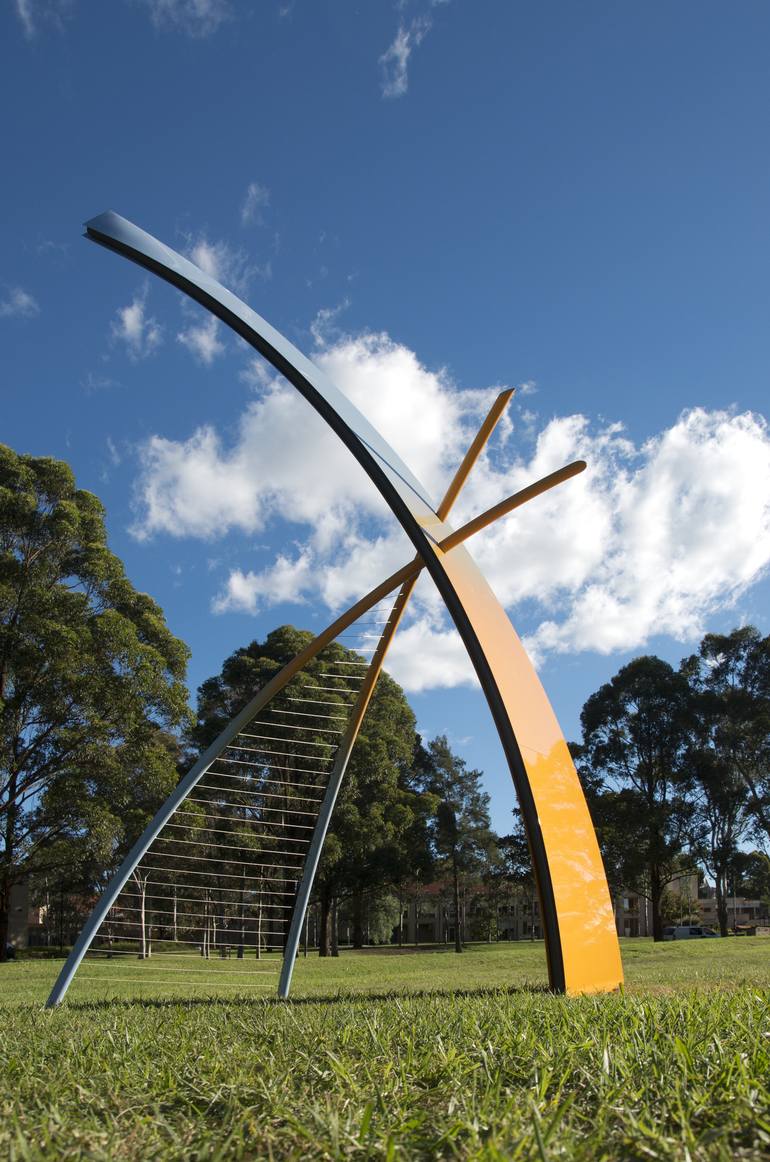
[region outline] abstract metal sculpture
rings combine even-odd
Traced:
[[[571,994],[612,990],[622,984],[622,969],[609,892],[592,823],[571,757],[543,688],[509,620],[462,542],[475,531],[586,467],[579,461],[521,491],[456,531],[446,522],[449,512],[511,395],[505,391],[494,404],[440,505],[434,508],[421,485],[379,434],[323,373],[257,314],[203,271],[119,215],[108,212],[86,223],[86,236],[129,258],[177,287],[235,330],[289,380],[337,434],[375,484],[415,546],[417,557],[339,617],[274,677],[230,723],[179,784],[120,867],[85,926],[47,1002],[59,1003],[98,933],[111,956],[120,954],[121,932],[146,944],[148,914],[174,950],[185,944],[179,931],[195,935],[187,943],[208,954],[212,930],[227,928],[242,957],[246,930],[253,931],[257,956],[264,940],[284,949],[278,994],[286,998],[317,866],[343,776],[387,652],[421,569],[428,569],[461,636],[487,699],[512,775],[532,856],[543,922],[551,989]],[[367,661],[329,652],[337,639],[355,624],[372,657]],[[308,682],[306,667],[322,660],[323,684]],[[373,610],[387,614],[378,634],[363,621]],[[316,727],[319,705],[340,728]],[[236,870],[221,872],[222,849]],[[397,589],[392,608],[383,610],[383,601]]]

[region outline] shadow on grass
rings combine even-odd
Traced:
[[[464,999],[499,996],[556,995],[548,986],[540,984],[525,984],[513,986],[482,986],[466,989],[437,988],[377,993],[339,991],[333,994],[294,997],[287,999],[275,997],[236,997],[118,998],[102,1000],[65,1001],[56,1008],[71,1011],[84,1011],[139,1008],[161,1010],[178,1008],[219,1007],[271,1008],[317,1006],[336,1004],[364,1005],[371,1002],[384,1003],[442,998],[457,998]]]

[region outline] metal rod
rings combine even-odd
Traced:
[[[222,851],[248,851],[252,854],[267,854],[272,855],[284,854],[296,857],[302,853],[296,852],[285,852],[279,849],[269,849],[252,848],[247,845],[234,845],[215,842],[211,843],[195,838],[177,838],[161,834],[158,841],[216,849]],[[230,861],[224,858],[221,862],[239,862],[238,860]],[[184,825],[174,825],[185,829],[190,830]],[[208,834],[210,829],[205,828],[201,830]],[[287,865],[274,865],[281,868]]]
[[[206,825],[200,828],[201,832],[210,833],[219,833],[236,837],[253,838],[263,838],[259,834],[252,836],[248,833],[232,832],[228,829],[224,828],[218,828]],[[169,822],[166,827],[175,827],[186,830],[190,830],[190,825],[188,824]],[[282,837],[281,841],[289,841],[297,843],[307,843],[307,839],[295,839],[288,837]],[[199,818],[195,813],[178,811],[176,814],[186,814],[194,817]],[[219,819],[222,817],[216,816],[209,816],[213,818]],[[254,823],[255,827],[259,825],[258,821]],[[300,854],[296,852],[292,854]]]
[[[344,732],[334,728],[322,728],[314,726],[298,725],[279,723],[270,723],[268,727],[296,731],[302,731],[324,733],[328,733],[340,735]],[[304,744],[297,740],[291,738],[290,742],[297,742],[303,745],[331,745],[333,744],[323,742],[319,743],[310,743]],[[279,713],[293,713],[289,711],[282,711]],[[326,716],[313,716],[326,719]]]
[[[282,737],[254,735],[243,731],[242,737],[257,740],[274,741],[289,742],[293,745],[320,746],[325,746],[333,749],[335,744],[323,741],[304,742],[300,740],[292,738],[283,739]],[[287,755],[287,757],[297,757],[306,759],[313,756],[304,755]],[[275,753],[280,754],[283,752],[270,752],[266,751],[265,753]]]
[[[291,772],[323,774],[314,768],[287,767],[236,759],[228,755],[214,760],[223,762],[249,766],[261,769],[279,770]],[[314,784],[308,784],[291,780],[269,777],[262,780],[264,784],[273,784],[319,790],[318,786]],[[250,748],[240,746],[236,748],[239,752],[256,753],[269,753]],[[313,761],[318,762],[330,762],[329,758],[325,756],[318,756]],[[313,756],[289,756],[307,760]],[[211,766],[208,771],[215,774],[221,774],[221,772],[215,772]]]
[[[148,943],[161,945],[166,944],[197,947],[201,944],[201,940],[176,939],[153,936],[148,937]],[[225,936],[237,936],[240,928],[230,929],[217,927],[217,944],[212,941],[211,946],[212,950],[226,944],[231,945],[241,943],[236,939],[219,939]],[[137,921],[120,921],[112,919],[107,922],[110,926],[117,925],[135,927],[139,926]],[[276,943],[284,937],[279,933],[274,938],[265,942],[269,944]],[[139,939],[126,934],[116,936],[117,939],[126,940]],[[148,922],[147,928],[168,928],[172,925],[156,925]],[[254,943],[247,943],[243,947],[256,948],[260,946]]]
[[[322,720],[330,720],[347,721],[346,716],[340,715],[326,715],[309,712],[301,712],[282,709],[270,709],[268,713],[296,716],[309,717]],[[306,729],[313,729],[311,728],[303,728]]]
[[[290,698],[286,701],[304,704],[322,705],[331,706],[339,709],[339,704],[330,700],[307,699],[303,698]]]
[[[314,814],[311,810],[305,809],[284,808],[259,805],[238,804],[242,807],[247,807],[251,810],[257,810],[260,812],[268,812],[281,815],[298,815],[305,816]],[[200,790],[210,790],[219,793],[223,792],[228,793],[235,793],[252,797],[262,797],[258,791],[250,791],[246,789],[239,789],[227,787],[223,788],[213,787],[207,784],[199,784]],[[189,801],[200,802],[201,800],[191,798]],[[208,799],[204,802],[210,802]]]
[[[209,774],[218,777],[252,783],[253,785],[254,780],[253,776],[233,774],[227,772],[217,771],[210,767]],[[270,792],[260,789],[252,791],[248,791],[244,788],[241,793],[247,793],[257,795],[261,798],[285,799],[289,797],[286,792]],[[291,795],[292,801],[300,800],[312,803],[320,803],[320,798],[312,797],[301,795]],[[287,783],[286,785],[292,788],[297,784]]]
[[[153,892],[148,894],[152,900],[162,900],[175,901],[179,904],[186,903],[197,903],[207,902],[195,897],[166,896]],[[242,901],[235,900],[233,901],[214,901],[219,906],[238,908],[243,906]],[[290,909],[292,905],[280,904],[260,904],[260,908],[272,907],[284,910]],[[237,888],[217,888],[216,891],[242,891]],[[157,884],[164,887],[169,885],[155,881],[146,881],[150,884]],[[119,909],[127,906],[117,902],[112,906]],[[196,890],[196,885],[185,885],[189,889]],[[203,891],[210,890],[200,886],[197,890]],[[249,901],[247,906],[253,906],[253,901]],[[249,893],[250,896],[257,893]]]
[[[198,969],[177,967],[165,968],[153,963],[148,969],[149,972],[171,974],[182,973],[211,975],[212,977],[229,976],[273,975],[276,969],[265,969],[261,970],[215,967],[213,963],[209,968]],[[136,953],[129,954],[136,959]],[[168,955],[161,952],[159,956]],[[203,982],[188,982],[194,984]]]
[[[109,978],[85,972],[82,977],[91,981],[101,983],[107,986],[117,981],[122,982],[131,982],[143,984],[151,984],[157,987],[174,988],[180,987],[177,982],[168,982],[149,977],[118,977],[110,974]],[[242,987],[234,982],[222,982],[216,987],[225,988],[236,988]],[[211,987],[212,982],[185,982],[189,985],[207,988]],[[262,970],[265,975],[274,975],[276,970]]]
[[[211,911],[202,913],[185,913],[175,922],[168,923],[152,918],[159,916],[175,916],[174,912],[147,906],[146,911],[149,916],[145,925],[149,928],[178,928],[184,930],[197,930],[207,925],[182,922],[193,919],[202,919],[208,921],[216,920],[218,924],[217,931],[229,934],[241,932],[241,924],[257,923],[259,918],[254,916],[226,915],[214,907]],[[137,926],[139,922],[111,917],[105,923],[109,925],[116,924]],[[276,936],[282,939],[285,933],[285,928],[276,930],[260,929],[260,935]],[[124,906],[119,909],[123,913],[133,912],[141,914],[143,909]],[[234,927],[228,927],[231,923]]]
[[[154,865],[143,865],[143,870],[147,870],[180,876],[194,875],[211,877],[210,869],[199,870],[192,868],[165,868]],[[250,879],[261,884],[265,882],[274,882],[281,883],[292,882],[292,880],[274,879],[262,875],[250,877],[231,873],[218,872],[214,874],[219,878],[232,878],[242,881]],[[269,896],[287,895],[294,896],[293,892],[274,889],[266,889],[265,894]],[[227,889],[217,888],[217,890],[229,890]],[[195,885],[182,885],[186,887]]]
[[[179,809],[174,815],[187,815],[197,819],[214,819],[218,821],[223,821],[231,817],[206,813],[189,812]],[[271,825],[276,827],[276,823],[270,824],[266,821],[238,817],[233,820],[239,823],[247,823],[255,828]],[[282,836],[280,841],[284,842],[305,843],[309,842],[304,838],[295,838],[288,836]],[[216,828],[205,824],[203,830],[210,831],[221,831],[230,835],[229,830]],[[189,828],[189,824],[176,824],[169,822],[165,827],[174,826]],[[260,832],[255,832],[255,838],[263,838]]]
[[[226,866],[230,866],[234,863],[244,867],[259,867],[271,870],[302,871],[302,865],[294,865],[290,866],[247,862],[239,858],[231,861],[225,859],[200,856],[191,856],[181,853],[153,850],[151,853],[154,858],[187,859],[191,862],[200,862],[215,863]],[[264,879],[268,882],[285,882],[283,878],[265,876]],[[189,870],[185,869],[174,868],[173,870],[177,873],[181,870]],[[184,841],[175,841],[170,839],[165,842],[186,842]]]
[[[579,460],[567,465],[519,491],[481,514],[442,540],[439,544],[443,552],[447,552],[495,521],[555,486],[581,473],[587,466],[585,461]]]
[[[305,690],[325,690],[329,694],[355,694],[355,690],[342,690],[337,686],[305,686]],[[357,674],[337,674],[335,679],[341,682],[361,682],[365,680]]]
[[[276,895],[294,894],[278,892],[268,889],[245,889],[241,887],[229,887],[218,884],[213,887],[187,883],[181,885],[186,891],[213,892],[237,892],[242,894],[245,890],[250,899],[272,898]],[[165,881],[146,880],[147,886],[163,887],[167,888],[173,885]],[[285,909],[290,909],[293,905],[287,904],[265,904],[260,907],[267,907]],[[200,902],[197,897],[177,897],[179,902],[193,903]],[[175,896],[162,896],[153,892],[151,898],[173,900]],[[224,904],[236,906],[240,906],[240,901],[220,901]],[[240,876],[236,876],[240,881],[244,878]],[[118,906],[116,902],[113,907]]]

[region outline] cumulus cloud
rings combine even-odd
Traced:
[[[222,24],[231,17],[231,9],[228,0],[139,0],[149,11],[153,23],[159,28],[168,27],[175,28],[194,38],[203,38],[217,31]]]
[[[247,189],[241,209],[241,221],[244,226],[253,222],[260,223],[262,219],[262,212],[269,205],[270,195],[267,187],[257,182],[251,182]]]
[[[544,619],[529,642],[535,652],[595,649],[602,653],[637,648],[658,632],[686,642],[700,636],[711,613],[731,605],[764,573],[770,561],[770,430],[762,417],[696,408],[684,413],[678,422],[627,456],[621,470],[599,490],[607,511],[601,557],[579,585],[570,587],[571,600],[565,615]]]
[[[420,16],[413,19],[407,24],[401,23],[392,42],[379,59],[381,70],[381,91],[384,98],[396,98],[405,95],[408,89],[408,67],[410,58],[415,48],[420,45],[433,25],[429,16]]]
[[[114,339],[124,344],[130,358],[135,361],[145,358],[154,353],[163,342],[162,328],[155,318],[148,315],[146,309],[148,294],[148,288],[146,283],[128,305],[119,309],[117,315],[111,326],[111,332]]]
[[[39,306],[34,297],[22,288],[17,286],[9,289],[8,293],[0,302],[0,318],[9,318],[13,317],[24,318],[31,318],[39,314]]]
[[[454,627],[439,622],[421,612],[405,626],[399,629],[388,654],[387,669],[409,693],[417,693],[430,689],[475,685],[478,681],[467,653],[460,637]]]
[[[555,417],[538,425],[532,416],[511,435],[510,418],[479,462],[452,516],[456,527],[523,486],[574,459],[586,459],[589,470],[477,535],[468,545],[504,605],[529,630],[528,645],[536,656],[585,650],[611,651],[638,648],[659,632],[687,642],[702,633],[715,610],[732,606],[770,564],[770,429],[762,416],[696,408],[684,412],[671,427],[637,446],[617,423],[597,423],[582,415]],[[215,598],[216,611],[255,612],[280,602],[321,603],[336,613],[411,558],[411,547],[360,468],[298,394],[261,369],[252,377],[260,395],[248,403],[234,437],[226,441],[213,427],[202,427],[181,442],[154,436],[142,449],[142,469],[137,485],[137,536],[164,534],[214,539],[234,530],[251,536],[278,519],[295,526],[295,541],[262,567],[250,563],[231,570]],[[383,335],[343,336],[315,352],[317,362],[395,447],[435,498],[440,496],[499,387],[460,391],[445,370],[428,370],[412,351]],[[389,668],[409,690],[473,682],[473,674],[430,580],[425,576],[417,588],[410,616],[395,642]]]
[[[219,337],[219,322],[215,317],[209,315],[202,323],[191,325],[177,334],[177,340],[189,350],[197,360],[207,366],[211,365],[217,357],[224,353],[225,347]]]

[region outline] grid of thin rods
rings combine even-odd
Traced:
[[[390,613],[390,605],[377,606],[318,656],[314,665],[296,675],[219,754],[166,823],[113,904],[89,950],[90,960],[127,966],[127,959],[141,962],[129,976],[79,973],[90,980],[219,985],[223,972],[239,977],[277,972],[294,905],[295,894],[335,756],[357,694]],[[264,967],[253,969],[240,962],[256,958]],[[203,967],[191,968],[195,954],[205,959]]]

